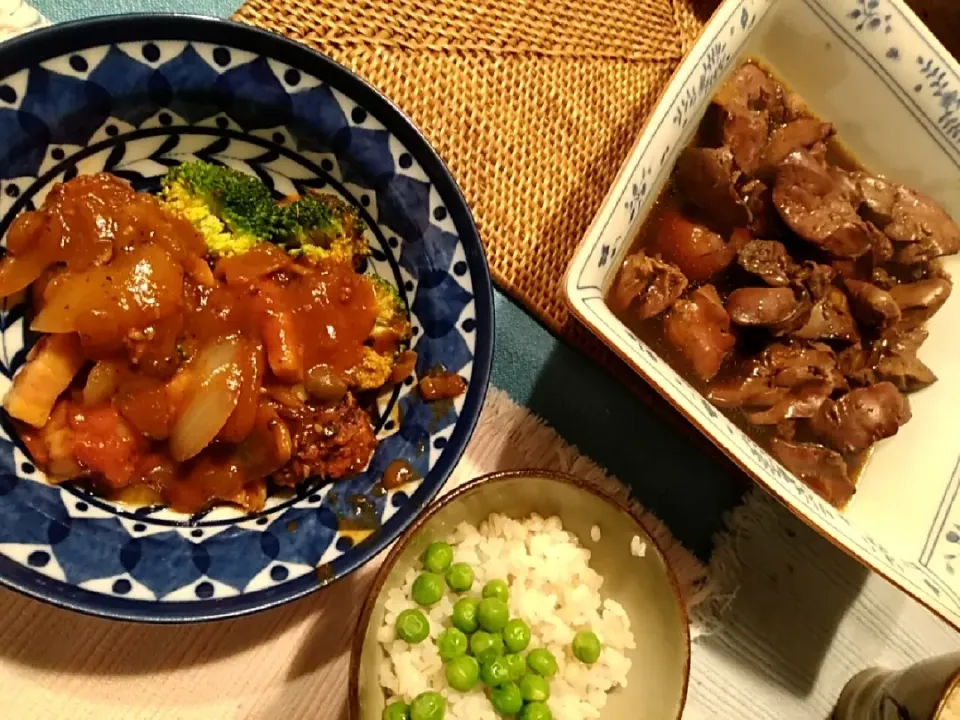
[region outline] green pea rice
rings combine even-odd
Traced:
[[[558,661],[559,671],[550,681],[550,697],[547,703],[555,720],[600,720],[609,693],[626,686],[631,663],[626,653],[636,648],[626,611],[615,601],[601,597],[602,577],[589,566],[590,554],[573,534],[564,530],[559,518],[544,519],[535,515],[521,522],[495,513],[477,527],[462,523],[447,541],[454,547],[454,562],[466,562],[477,573],[471,594],[480,597],[480,589],[490,580],[501,578],[509,583],[509,616],[522,618],[532,630],[528,650],[539,647],[549,649]],[[452,606],[460,596],[448,591],[436,605],[423,609],[431,626],[427,640],[413,646],[396,637],[395,622],[399,613],[416,605],[410,598],[412,584],[422,568],[413,566],[407,571],[404,587],[391,590],[386,598],[384,623],[377,636],[383,652],[379,678],[388,703],[398,698],[408,702],[424,691],[439,691],[447,700],[446,720],[501,720],[493,708],[480,681],[469,693],[460,693],[449,687],[435,641],[442,631],[451,626]],[[578,630],[593,630],[604,647],[597,663],[588,667],[573,657],[571,643]]]

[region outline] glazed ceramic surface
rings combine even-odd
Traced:
[[[590,565],[604,578],[600,593],[621,603],[629,615],[637,648],[627,653],[632,662],[627,686],[610,693],[602,715],[607,720],[669,720],[679,718],[685,701],[689,669],[689,637],[687,617],[674,576],[657,545],[625,508],[568,476],[532,470],[496,474],[477,479],[444,496],[408,531],[383,563],[368,598],[354,643],[350,685],[351,720],[380,720],[385,702],[378,675],[380,663],[385,656],[375,636],[384,619],[384,603],[388,590],[402,586],[407,569],[420,564],[423,551],[432,541],[446,537],[463,521],[477,526],[495,512],[521,520],[536,512],[543,517],[558,516],[566,530],[573,532],[591,553]],[[636,535],[647,545],[644,558],[631,554],[631,542]],[[593,543],[590,532],[594,524],[601,529],[601,540]]]
[[[730,70],[746,57],[759,58],[807,101],[814,111],[837,126],[840,138],[867,167],[934,196],[954,218],[960,219],[960,67],[902,2],[895,0],[727,0],[714,16],[697,45],[682,64],[639,139],[576,256],[566,278],[566,295],[575,314],[651,383],[738,464],[815,529],[956,625],[960,627],[960,469],[956,409],[960,400],[960,300],[956,292],[930,324],[930,338],[920,356],[939,375],[939,383],[910,397],[914,417],[895,437],[879,443],[862,476],[858,492],[847,509],[840,513],[825,503],[713,407],[609,311],[603,299],[643,219],[669,175],[679,150],[688,144],[715,90]],[[960,281],[960,259],[951,256],[944,265]]]
[[[37,31],[0,45],[0,235],[19,212],[37,207],[54,184],[81,174],[109,171],[129,180],[139,190],[154,191],[167,168],[193,158],[222,163],[259,177],[280,196],[320,188],[340,194],[366,218],[372,254],[364,271],[384,277],[399,289],[412,314],[418,375],[440,364],[468,380],[467,393],[450,404],[427,406],[415,390],[414,378],[378,399],[380,444],[366,472],[332,486],[309,480],[294,494],[271,496],[264,511],[249,516],[227,507],[188,517],[161,507],[133,508],[112,504],[71,486],[52,487],[31,463],[5,415],[0,432],[0,582],[34,596],[86,612],[134,620],[185,621],[221,618],[276,605],[307,593],[357,568],[395,538],[437,493],[465,447],[477,419],[488,382],[492,353],[492,289],[482,248],[465,202],[445,167],[410,122],[376,91],[330,60],[281,38],[226,22],[172,16],[109,18]],[[28,328],[32,310],[23,304],[4,307],[0,319],[0,395],[4,392],[36,338]],[[385,492],[378,482],[387,463],[404,457],[424,480]],[[361,509],[367,521],[373,509],[375,531],[340,531]]]

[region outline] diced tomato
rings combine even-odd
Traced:
[[[136,431],[131,428],[114,407],[106,406],[90,410],[84,409],[74,412],[71,418],[71,425],[74,430],[74,453],[78,461],[87,469],[101,474],[112,489],[119,489],[128,485],[133,479],[136,464],[143,442]]]

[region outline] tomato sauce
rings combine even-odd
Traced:
[[[322,415],[334,449],[315,455],[329,460],[331,474],[364,466],[375,444],[371,425],[351,397],[313,403],[302,386],[308,370],[320,365],[326,375],[346,376],[361,363],[377,317],[373,284],[346,263],[306,264],[272,245],[261,245],[246,253],[209,262],[204,241],[191,224],[166,212],[152,196],[135,193],[126,183],[107,174],[78,178],[53,189],[40,211],[21,214],[8,233],[8,254],[0,266],[0,297],[10,296],[31,285],[36,313],[32,327],[42,333],[78,335],[86,364],[58,403],[65,406],[42,427],[22,427],[24,439],[40,460],[63,455],[68,469],[79,465],[78,473],[106,494],[126,494],[138,485],[179,510],[192,513],[222,500],[255,510],[266,499],[264,476],[281,469],[299,449],[300,426]],[[300,464],[296,472],[325,474],[324,465]],[[53,372],[61,363],[48,357]]]

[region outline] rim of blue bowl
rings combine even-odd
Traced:
[[[439,460],[403,509],[384,524],[374,542],[362,543],[330,564],[329,579],[312,573],[272,588],[222,599],[177,603],[114,598],[45,577],[0,555],[0,585],[59,607],[103,618],[157,624],[205,622],[233,618],[277,607],[309,595],[353,573],[391,544],[419,516],[439,492],[462,456],[478,422],[490,380],[494,348],[494,315],[493,288],[485,251],[468,205],[450,170],[410,118],[391,101],[355,73],[319,52],[276,34],[228,20],[189,14],[158,13],[150,14],[110,15],[48,26],[0,43],[0,67],[8,75],[65,53],[100,44],[154,40],[174,40],[213,43],[261,54],[306,72],[338,88],[380,120],[409,150],[440,193],[462,241],[473,283],[478,325],[472,377],[458,422]]]

